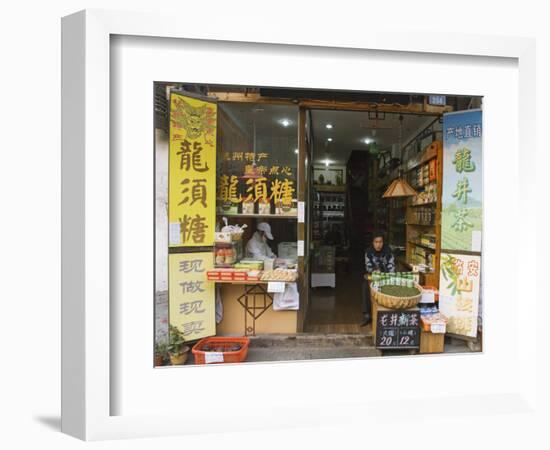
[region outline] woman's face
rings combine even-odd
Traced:
[[[376,252],[381,251],[381,250],[383,247],[383,238],[381,237],[375,237],[373,240],[373,246]]]

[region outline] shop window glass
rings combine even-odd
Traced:
[[[298,107],[285,105],[272,105],[249,103],[229,103],[219,102],[219,109],[217,183],[217,201],[218,213],[235,214],[273,214],[296,215],[297,188]]]

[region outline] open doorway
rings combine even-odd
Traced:
[[[386,176],[398,167],[402,161],[408,159],[407,153],[416,153],[441,137],[440,115],[386,113],[376,111],[323,110],[313,109],[310,113],[312,132],[312,162],[308,195],[313,211],[310,227],[310,300],[304,331],[316,333],[354,333],[370,334],[373,326],[364,323],[364,298],[363,282],[365,271],[365,251],[371,244],[375,234],[383,233],[385,244],[392,250],[397,270],[410,270],[405,257],[407,248],[406,202],[381,198],[387,187]]]

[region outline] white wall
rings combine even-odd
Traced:
[[[168,236],[168,162],[168,137],[167,133],[160,129],[156,129],[155,136],[155,207],[155,229],[156,261],[155,288],[156,292],[168,290],[167,282]]]

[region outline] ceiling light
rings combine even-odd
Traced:
[[[295,154],[298,154],[299,153],[299,149],[297,148],[294,150]]]
[[[329,142],[332,142],[333,140],[333,139],[329,137],[328,139],[327,137],[327,141]]]
[[[278,122],[283,126],[286,127],[290,126],[292,122],[288,119],[282,119]]]
[[[367,137],[363,139],[362,142],[368,145],[369,144],[373,142],[373,139],[368,137]]]
[[[330,160],[326,159],[324,162],[326,167],[329,167],[330,163]]]
[[[333,127],[333,125],[329,123],[330,124],[326,124],[326,128],[328,129],[332,129]]]

